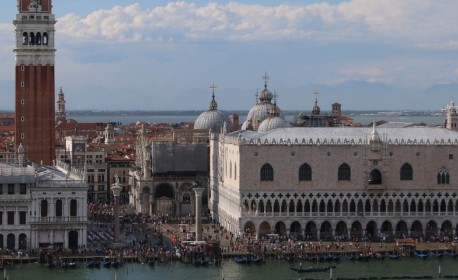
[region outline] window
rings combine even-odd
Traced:
[[[20,211],[19,214],[19,224],[24,225],[26,224],[26,213],[28,212],[24,211]]]
[[[450,179],[449,178],[449,173],[445,170],[440,170],[437,176],[437,184],[449,184]]]
[[[21,133],[21,139],[24,140],[25,138],[25,137],[24,133]]]
[[[58,217],[62,217],[63,215],[63,209],[62,200],[58,200],[56,201],[55,212],[55,216]]]
[[[25,100],[23,99],[21,99],[20,103],[21,101],[21,105],[24,105],[25,104]]]
[[[72,217],[76,217],[77,215],[77,201],[74,199],[72,199],[70,203],[70,216]]]
[[[274,179],[274,171],[271,165],[267,163],[262,166],[261,171],[260,177],[261,181],[273,181]]]
[[[47,217],[48,215],[48,204],[47,200],[42,200],[41,203],[40,207],[41,213],[41,217]]]
[[[29,33],[25,32],[23,34],[22,40],[22,44],[24,45],[28,45],[28,34]]]
[[[452,160],[453,160],[453,154],[449,154],[449,159]]]
[[[406,163],[402,165],[400,171],[400,180],[413,180],[413,170],[412,166],[408,163]]]
[[[21,116],[20,120],[22,121],[20,122],[24,122],[25,121],[25,117],[23,116]]]
[[[8,211],[7,214],[7,224],[10,225],[14,225],[14,220],[15,212],[13,211]]]
[[[375,169],[371,171],[369,181],[368,183],[371,184],[382,184],[382,175],[380,171],[376,169]]]
[[[4,212],[0,211],[0,225],[3,225],[3,213]]]
[[[27,192],[26,184],[20,184],[20,194],[26,194]]]
[[[14,195],[15,193],[15,191],[14,184],[8,184],[8,194],[10,195]]]
[[[351,170],[348,164],[344,163],[343,164],[339,166],[338,173],[338,180],[341,181],[350,181],[351,179]]]
[[[43,33],[43,45],[48,45],[48,35],[45,31],[45,33]],[[45,17],[46,19],[46,16]]]
[[[21,87],[25,87],[25,84],[22,80],[21,85]]]
[[[3,184],[0,184],[0,195],[4,194],[3,193]]]
[[[299,181],[311,181],[312,179],[312,170],[309,164],[304,163],[304,164],[300,166],[299,171]]]

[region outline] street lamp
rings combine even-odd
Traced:
[[[114,199],[114,243],[119,245],[120,241],[120,232],[119,211],[119,198],[122,188],[119,184],[119,177],[116,173],[115,178],[115,182],[112,186],[111,189],[113,193]]]
[[[202,241],[202,229],[201,214],[202,194],[204,190],[204,188],[200,187],[199,183],[198,182],[194,182],[193,186],[195,186],[193,189],[195,193],[196,199],[196,207],[195,211],[196,223],[196,241]]]

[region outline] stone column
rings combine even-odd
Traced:
[[[194,190],[196,199],[195,200],[195,211],[196,229],[196,241],[201,241],[202,239],[202,229],[201,214],[202,194],[204,190],[204,188],[197,187],[192,189]]]
[[[114,243],[116,244],[120,243],[120,232],[119,211],[119,198],[122,187],[120,186],[119,185],[119,178],[117,174],[115,176],[115,182],[112,186],[111,189],[113,193],[114,199]]]

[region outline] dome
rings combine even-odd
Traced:
[[[228,132],[232,131],[232,126],[229,117],[223,112],[219,110],[210,110],[200,114],[196,120],[194,124],[194,129],[202,129],[209,130],[219,133],[223,127],[226,122],[226,129]]]
[[[243,124],[241,128],[243,130],[252,130],[257,131],[260,125],[264,120],[270,116],[270,112],[273,111],[280,117],[283,118],[284,116],[282,111],[274,104],[272,102],[274,95],[268,90],[267,85],[267,80],[268,78],[267,75],[265,77],[264,90],[257,94],[257,104],[251,108],[247,116],[246,120]]]
[[[219,133],[225,124],[226,126],[226,132],[232,132],[232,127],[230,119],[225,113],[217,109],[217,103],[215,100],[215,96],[213,91],[212,99],[210,103],[210,107],[209,110],[202,113],[198,116],[194,124],[194,129],[201,129],[210,130],[213,132]]]
[[[281,128],[290,127],[290,124],[283,118],[279,116],[271,116],[266,119],[259,125],[258,132],[266,132],[277,128]]]

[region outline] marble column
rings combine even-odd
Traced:
[[[196,187],[198,188],[193,188],[196,197],[195,202],[195,210],[196,230],[196,241],[202,241],[202,229],[201,214],[202,194],[204,190],[204,188]]]

